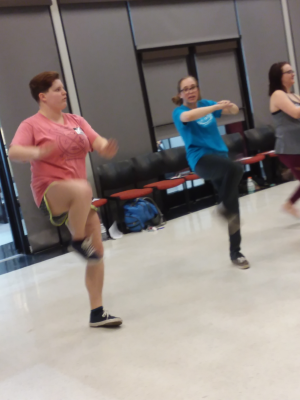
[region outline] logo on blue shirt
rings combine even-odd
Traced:
[[[211,114],[209,114],[201,118],[196,121],[198,125],[203,126],[208,126],[213,120],[213,115]]]

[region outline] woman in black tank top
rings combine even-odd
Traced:
[[[270,112],[272,113],[276,132],[276,141],[275,150],[281,162],[289,168],[297,179],[300,180],[300,97],[291,91],[295,81],[295,73],[290,65],[286,62],[282,62],[273,64],[269,72],[269,78]],[[283,206],[283,210],[300,219],[300,213],[295,206],[296,201],[300,199],[300,185],[297,190],[286,202]]]

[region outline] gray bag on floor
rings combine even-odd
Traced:
[[[158,213],[152,220],[152,222],[153,226],[158,227],[165,225],[166,223],[164,216],[161,211],[157,204],[156,203],[153,199],[148,197],[141,198],[147,201],[154,205],[156,208],[158,212]]]

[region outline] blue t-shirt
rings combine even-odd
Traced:
[[[201,157],[207,154],[221,154],[226,156],[228,154],[228,150],[219,132],[216,119],[221,117],[222,110],[218,110],[199,119],[191,122],[185,123],[181,122],[180,117],[183,112],[191,111],[191,109],[183,105],[176,108],[173,113],[173,120],[177,129],[184,141],[186,149],[188,162],[192,170],[195,171],[196,165]],[[215,101],[201,99],[197,104],[199,108],[211,106],[217,104]]]

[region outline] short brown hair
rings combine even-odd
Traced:
[[[48,92],[48,91],[52,85],[55,80],[60,79],[59,73],[54,71],[47,71],[42,73],[41,73],[36,76],[30,81],[29,85],[31,92],[33,98],[38,102],[39,102],[39,94]]]
[[[186,79],[190,78],[194,79],[199,89],[199,84],[197,79],[195,77],[191,76],[187,76],[179,80],[177,87],[177,92],[178,94],[172,98],[172,102],[178,106],[182,105],[183,103],[183,101],[181,97],[180,98],[181,87],[181,83]],[[200,89],[199,92],[199,96],[198,100],[201,100]]]

